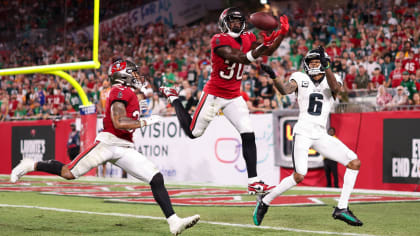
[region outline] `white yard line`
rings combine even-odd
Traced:
[[[239,224],[219,222],[207,221],[201,221],[198,223],[203,223],[215,225],[218,225],[234,227],[262,229],[266,229],[282,231],[286,231],[304,233],[320,234],[329,235],[339,235],[360,236],[372,236],[374,235],[352,233],[338,232],[322,231],[306,230],[291,228],[282,227],[260,226],[256,226],[248,224]],[[85,211],[56,208],[45,207],[24,205],[18,205],[0,204],[0,207],[25,208],[44,210],[61,212],[65,212],[87,214],[95,215],[112,216],[125,217],[145,219],[162,220],[167,220],[163,217],[158,217],[138,215],[127,214],[119,213],[108,213]]]

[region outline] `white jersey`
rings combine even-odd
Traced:
[[[321,82],[316,85],[306,73],[298,72],[294,72],[291,76],[289,80],[290,81],[294,80],[297,84],[297,95],[299,107],[299,116],[298,121],[294,128],[294,133],[301,134],[311,138],[319,138],[324,133],[326,133],[326,127],[329,114],[334,103],[334,98],[325,76],[324,77]],[[337,75],[335,75],[337,82],[342,84],[341,78]]]

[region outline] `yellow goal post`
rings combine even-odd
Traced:
[[[100,67],[100,63],[98,59],[99,29],[99,0],[94,0],[93,35],[93,44],[92,55],[93,57],[91,61],[77,62],[57,64],[23,67],[0,69],[0,76],[12,75],[23,74],[32,74],[36,73],[51,74],[59,76],[67,81],[75,88],[78,93],[83,105],[86,106],[91,105],[91,103],[88,99],[85,93],[79,83],[69,74],[65,72],[70,70],[89,69],[97,69]]]

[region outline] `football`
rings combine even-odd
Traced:
[[[266,31],[270,31],[276,29],[278,26],[278,22],[276,18],[270,14],[265,12],[257,12],[250,15],[250,23],[252,24],[259,29]]]

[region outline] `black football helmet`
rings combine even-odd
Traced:
[[[240,8],[233,7],[229,8],[226,8],[221,14],[219,18],[218,25],[220,30],[224,33],[226,33],[232,37],[235,38],[239,37],[245,28],[245,18],[243,14],[239,9]],[[238,28],[231,28],[230,26],[230,22],[235,19],[239,20],[241,24],[242,25]]]
[[[119,59],[119,60],[114,61],[109,68],[108,73],[109,78],[112,85],[117,84],[119,84],[134,88],[135,89],[141,89],[142,85],[142,82],[140,81],[141,77],[139,73],[138,66],[134,63],[130,61],[126,60]]]
[[[325,74],[325,70],[321,65],[321,63],[318,67],[314,68],[310,68],[309,65],[310,61],[314,59],[320,59],[320,53],[318,49],[312,49],[314,50],[310,50],[305,56],[303,62],[303,66],[305,71],[308,75],[313,76],[319,74]],[[325,58],[331,62],[331,60],[329,56],[326,52],[324,52],[325,56]]]

